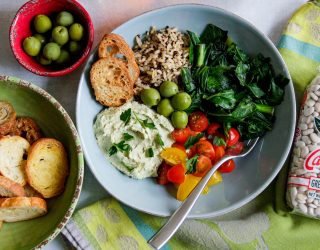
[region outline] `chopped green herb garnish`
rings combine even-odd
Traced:
[[[123,136],[124,140],[128,141],[133,139],[135,137],[133,136],[128,133],[124,133]]]
[[[194,173],[196,170],[196,164],[199,156],[197,155],[194,156],[186,161],[186,165],[187,173],[188,174]]]
[[[164,146],[164,143],[159,133],[158,133],[155,138],[156,143],[162,147]]]
[[[149,157],[149,158],[154,156],[154,153],[152,148],[148,148],[146,152],[146,156]]]
[[[127,109],[126,111],[122,112],[120,116],[120,120],[122,120],[125,124],[126,126],[129,122],[131,117],[131,108]]]
[[[121,142],[114,144],[110,147],[109,152],[109,156],[111,156],[119,151],[125,153],[123,152],[128,152],[132,149],[130,145],[125,143],[125,141],[121,141]]]
[[[130,172],[135,168],[133,167],[128,165],[122,162],[122,165]]]
[[[155,124],[151,121],[152,122],[148,122],[148,119],[143,120],[139,118],[135,112],[133,112],[134,115],[136,119],[144,129],[145,128],[155,129]]]
[[[214,136],[212,144],[218,146],[226,146],[226,143],[224,139],[220,137],[216,136]]]
[[[194,136],[190,136],[185,143],[184,146],[186,149],[190,148],[192,146],[200,140],[204,135],[204,133],[200,133]]]

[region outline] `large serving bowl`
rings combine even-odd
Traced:
[[[237,168],[230,174],[223,175],[223,183],[213,187],[208,195],[202,195],[189,215],[190,218],[203,218],[221,215],[240,207],[254,198],[264,190],[275,177],[283,165],[288,155],[293,138],[295,123],[295,100],[293,87],[291,82],[285,89],[285,95],[283,103],[276,108],[276,119],[273,130],[266,135],[258,144],[250,155],[236,162]],[[96,50],[89,58],[81,79],[77,99],[77,124],[87,162],[93,173],[104,188],[120,201],[143,212],[161,216],[170,216],[181,203],[175,199],[175,190],[158,185],[154,179],[136,180],[123,175],[109,163],[98,146],[94,135],[93,124],[98,113],[104,108],[96,101],[91,88],[89,78],[89,71],[92,64],[96,59]],[[290,78],[286,67],[278,51],[269,39],[252,25],[240,17],[221,9],[200,5],[177,5],[149,12],[135,18],[125,23],[112,32],[122,35],[132,47],[136,34],[142,34],[152,26],[159,28],[172,25],[182,31],[189,30],[200,33],[209,22],[229,32],[229,36],[245,51],[251,55],[261,53],[270,59],[276,74],[280,73]]]
[[[55,138],[62,142],[67,151],[70,169],[69,175],[65,184],[65,189],[62,194],[54,198],[46,199],[48,207],[48,212],[45,216],[30,220],[21,222],[9,223],[4,223],[0,231],[0,249],[38,249],[45,245],[57,235],[67,222],[74,210],[80,194],[83,178],[83,155],[76,129],[72,121],[64,109],[55,99],[42,89],[30,83],[15,78],[4,76],[0,76],[0,100],[4,100],[11,103],[15,109],[18,116],[28,116],[33,118],[37,123],[45,136]]]
[[[74,0],[33,0],[25,3],[17,12],[10,27],[10,34],[9,34],[11,49],[17,61],[28,70],[36,74],[44,76],[63,76],[73,71],[81,65],[87,58],[91,50],[94,38],[94,30],[93,23],[89,14],[78,1]],[[50,16],[55,15],[62,11],[68,11],[74,15],[75,19],[84,26],[85,34],[83,41],[82,40],[83,45],[80,53],[76,56],[72,56],[71,62],[72,63],[61,68],[55,68],[50,65],[46,66],[42,65],[34,58],[28,55],[23,49],[23,40],[35,33],[32,29],[33,21],[36,15],[41,14]]]

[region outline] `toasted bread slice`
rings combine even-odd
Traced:
[[[133,52],[129,46],[121,36],[116,34],[111,33],[104,35],[99,45],[98,52],[100,58],[111,58],[109,57],[117,58],[123,61],[126,65],[129,71],[130,77],[133,83],[135,83],[139,77],[140,71]]]
[[[47,213],[47,207],[46,202],[44,199],[36,197],[16,197],[12,198],[0,198],[0,221],[9,222],[14,222],[32,219],[43,215]]]
[[[25,196],[25,192],[23,187],[19,184],[3,176],[0,176],[0,196],[5,197],[14,197]]]
[[[90,79],[97,101],[106,106],[114,106],[114,107],[122,105],[126,102],[133,97],[133,83],[130,78],[128,71],[125,65],[121,60],[114,58],[103,58],[95,62],[92,67],[90,71]]]
[[[25,160],[30,146],[29,142],[25,139],[19,136],[5,136],[0,139],[0,172],[2,175],[23,186],[26,184],[25,167]]]
[[[27,184],[22,188],[24,188],[25,196],[28,197],[38,197],[43,198],[43,196],[33,188],[29,185]]]
[[[11,133],[9,134],[20,136],[26,139],[31,144],[32,144],[37,140],[42,137],[41,134],[40,129],[37,124],[32,118],[28,117],[18,117],[16,120],[15,125]]]
[[[50,198],[56,196],[60,194],[64,191],[64,186],[65,180],[69,172],[69,167],[68,163],[67,154],[62,143],[55,139],[51,138],[42,138],[37,141],[31,146],[27,160],[26,169],[26,173],[29,185],[37,191],[45,198]]]
[[[14,127],[16,118],[16,113],[12,105],[9,103],[5,101],[0,101],[0,135],[6,135],[11,132]]]

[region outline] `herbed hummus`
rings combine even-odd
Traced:
[[[120,107],[106,109],[98,114],[94,127],[95,135],[98,143],[101,149],[113,165],[125,174],[134,178],[140,179],[157,176],[157,170],[162,161],[159,155],[163,148],[169,147],[173,144],[170,134],[174,129],[169,120],[163,116],[157,113],[145,105],[133,101],[127,103]]]

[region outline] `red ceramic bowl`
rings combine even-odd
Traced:
[[[70,73],[82,64],[88,56],[93,44],[94,36],[94,29],[92,21],[87,11],[75,0],[31,0],[26,3],[18,10],[10,28],[10,42],[11,48],[15,57],[20,64],[33,73],[44,76],[61,76]],[[42,65],[34,58],[25,53],[22,45],[25,38],[33,34],[32,27],[34,17],[39,14],[44,14],[50,16],[57,14],[62,10],[68,11],[73,14],[75,21],[80,23],[84,26],[86,33],[83,42],[84,45],[81,53],[72,62],[72,64],[61,69],[57,69],[49,65],[47,66]]]

